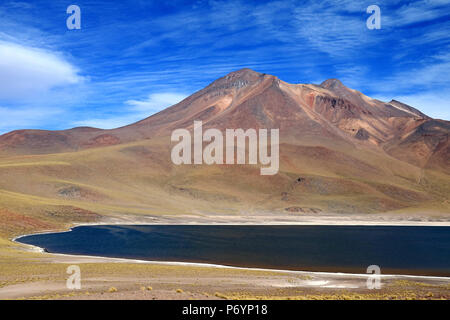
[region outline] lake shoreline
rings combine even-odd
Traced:
[[[78,260],[87,260],[83,263],[122,263],[143,264],[158,265],[199,267],[223,269],[229,269],[246,271],[269,272],[289,274],[300,275],[321,275],[333,277],[343,277],[368,278],[370,274],[358,273],[335,272],[317,271],[308,271],[264,268],[246,267],[231,266],[218,264],[175,261],[154,261],[138,259],[111,257],[101,256],[54,253],[46,252],[45,249],[34,245],[27,244],[14,240],[16,243],[35,248],[35,252],[39,252],[43,254],[53,256]],[[430,276],[403,274],[380,274],[381,278],[401,279],[434,280],[450,281],[450,277],[444,276]],[[59,263],[67,263],[66,259],[62,259]],[[63,231],[67,233],[71,231]]]

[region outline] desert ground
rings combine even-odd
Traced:
[[[110,258],[79,256],[46,253],[38,248],[2,238],[0,242],[0,299],[180,299],[193,300],[216,299],[450,299],[450,278],[442,277],[430,277],[381,275],[381,289],[368,289],[366,284],[367,276],[363,274],[330,273],[253,269],[197,264],[152,262]],[[405,216],[401,218],[385,215],[369,218],[363,215],[339,219],[332,215],[295,217],[287,215],[283,217],[263,215],[258,217],[243,217],[217,216],[213,218],[201,216],[154,216],[122,219],[118,218],[108,218],[95,224],[223,224],[227,222],[233,224],[253,224],[257,221],[266,224],[328,224],[332,221],[336,224],[375,225],[450,225],[450,221],[440,218]],[[67,289],[66,282],[69,276],[66,271],[69,265],[79,265],[81,272],[81,290]]]

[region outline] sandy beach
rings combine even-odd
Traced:
[[[90,225],[110,225],[117,224],[126,225],[147,224],[186,225],[315,225],[380,226],[450,226],[450,216],[446,214],[427,215],[413,214],[349,214],[343,215],[322,213],[318,214],[304,214],[254,213],[248,213],[242,212],[238,215],[223,215],[208,212],[207,213],[188,215],[132,215],[109,217],[103,217],[99,222],[74,224],[73,226]]]

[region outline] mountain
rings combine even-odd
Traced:
[[[204,89],[192,95],[176,105],[139,122],[118,129],[106,130],[84,127],[60,131],[30,130],[18,130],[0,136],[0,154],[41,154],[74,151],[131,142],[158,136],[169,135],[171,131],[177,128],[191,128],[194,120],[202,120],[206,126],[221,128],[280,128],[282,138],[301,140],[307,142],[327,140],[333,144],[338,143],[353,145],[360,142],[366,141],[373,145],[382,147],[388,154],[414,165],[438,167],[446,171],[449,167],[447,162],[449,122],[432,119],[416,109],[394,100],[388,103],[369,98],[360,92],[346,87],[338,79],[329,79],[318,85],[288,84],[271,75],[261,74],[249,69],[242,69],[217,80]]]
[[[336,79],[329,79],[320,84],[289,84],[272,75],[264,74],[243,68],[219,79],[175,105],[138,122],[117,129],[107,130],[84,127],[60,131],[30,130],[17,130],[0,136],[0,195],[16,198],[9,201],[17,207],[17,199],[23,197],[30,203],[40,202],[52,206],[71,206],[103,214],[122,212],[141,214],[152,212],[257,212],[267,210],[274,212],[330,212],[339,213],[413,210],[449,212],[450,171],[448,135],[450,131],[450,122],[431,118],[414,108],[398,101],[382,102],[347,87]],[[170,160],[170,136],[172,131],[179,128],[192,129],[194,120],[202,120],[204,128],[243,128],[280,128],[280,171],[276,176],[260,177],[257,166],[251,165],[174,166]],[[4,207],[8,208],[8,201],[4,201]]]

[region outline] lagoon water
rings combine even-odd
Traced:
[[[79,226],[68,232],[25,236],[18,239],[19,242],[38,246],[52,253],[100,256],[158,261],[169,261],[207,263],[243,267],[252,267],[295,270],[364,273],[369,265],[379,265],[382,273],[450,276],[450,227],[376,226],[247,226],[225,225],[121,225],[105,226]]]

